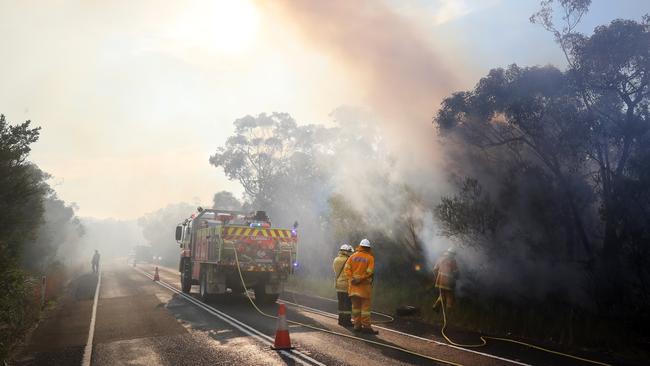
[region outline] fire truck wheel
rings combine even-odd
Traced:
[[[263,285],[259,285],[261,286],[257,286],[254,288],[255,298],[256,302],[263,304],[267,304],[274,303],[276,302],[279,296],[279,294],[267,294],[265,290],[265,286]]]
[[[190,293],[192,285],[191,270],[189,263],[189,261],[185,260],[183,264],[183,270],[181,273],[181,286],[182,292],[186,293]]]

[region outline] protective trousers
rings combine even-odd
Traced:
[[[352,306],[350,298],[347,292],[337,292],[338,304],[338,325],[351,325],[351,308]]]
[[[454,303],[454,291],[452,290],[439,288],[439,295],[436,300],[433,306],[434,310],[435,309],[439,306],[441,302],[444,303],[445,307],[448,309],[452,308],[452,307]]]
[[[370,318],[371,314],[371,298],[364,298],[357,296],[351,296],[352,308],[352,316],[354,320],[354,325],[355,329],[364,328],[371,328],[371,322]]]

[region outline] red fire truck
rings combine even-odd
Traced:
[[[242,292],[248,289],[254,289],[256,301],[263,302],[275,302],[282,291],[284,284],[296,266],[297,240],[297,221],[292,229],[272,227],[270,220],[264,211],[249,213],[225,210],[199,208],[197,212],[176,227],[176,240],[182,249],[179,267],[182,291],[186,293],[190,293],[192,285],[199,285],[201,297],[205,302],[228,292]],[[245,285],[243,286],[237,270],[236,251]]]

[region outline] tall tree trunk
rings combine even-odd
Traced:
[[[588,258],[588,261],[591,266],[594,258],[592,245],[586,232],[582,218],[579,213],[573,198],[571,194],[567,193],[568,198],[572,217],[578,236]]]

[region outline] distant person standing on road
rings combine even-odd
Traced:
[[[353,252],[353,247],[347,244],[342,244],[337,256],[333,262],[333,269],[335,276],[335,288],[337,293],[338,305],[338,324],[342,326],[352,326],[351,317],[351,301],[348,292],[348,278],[344,272],[344,268],[349,258]]]
[[[93,273],[98,273],[99,263],[100,259],[100,255],[98,252],[98,250],[95,250],[95,252],[92,258],[92,262],[91,260],[92,265],[92,269]]]

